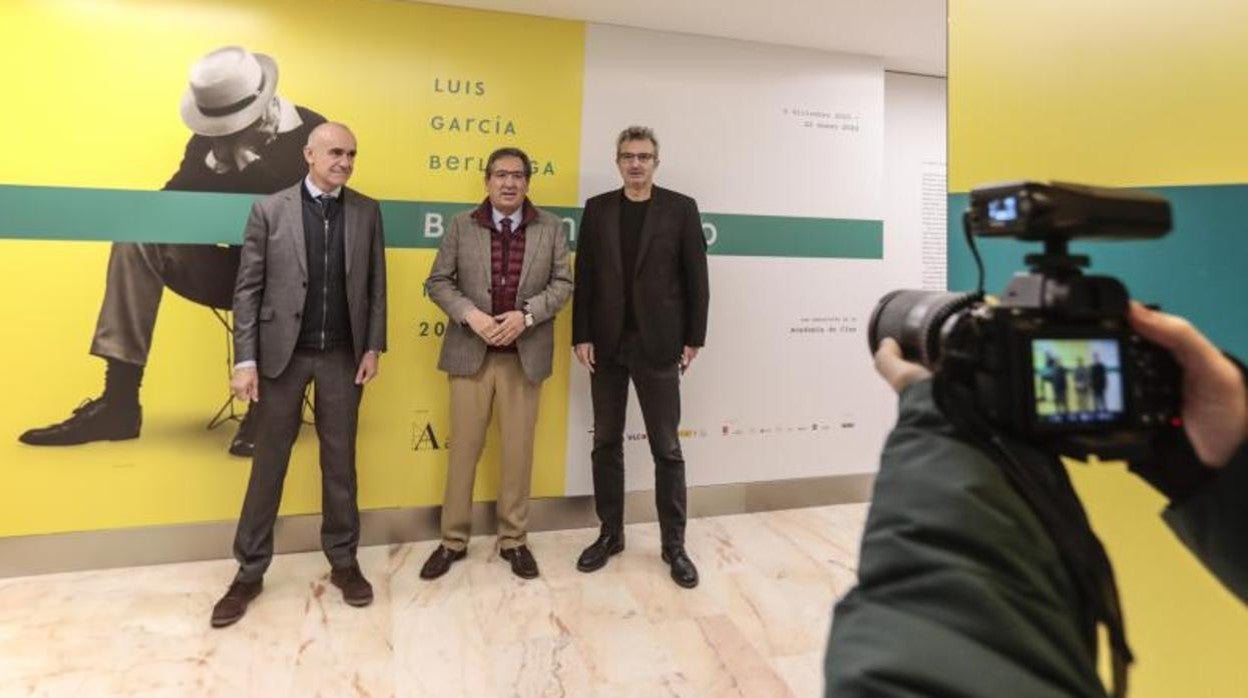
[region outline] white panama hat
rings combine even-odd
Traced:
[[[211,137],[225,136],[242,131],[262,116],[276,91],[278,69],[275,61],[267,55],[252,53],[239,46],[227,46],[208,53],[190,67],[189,87],[182,99],[181,114],[184,123],[195,133]]]

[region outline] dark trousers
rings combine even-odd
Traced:
[[[590,377],[594,419],[592,462],[596,512],[606,533],[622,532],[625,481],[623,447],[623,438],[630,377],[636,390],[655,467],[656,507],[664,546],[683,546],[686,520],[686,490],[684,462],[678,435],[680,415],[680,375],[678,362],[656,367],[646,356],[635,333],[626,333],[615,356],[597,356],[595,370]]]
[[[360,529],[357,496],[355,453],[361,387],[355,384],[356,363],[349,347],[320,352],[296,350],[284,372],[274,379],[261,376],[259,400],[255,407],[258,419],[252,469],[234,543],[234,555],[240,565],[237,580],[251,582],[262,578],[273,556],[273,533],[291,450],[300,427],[304,391],[309,382],[315,383],[315,425],[319,441],[322,482],[322,512],[321,544],[332,567],[339,568],[355,564]]]
[[[93,355],[137,365],[146,365],[163,290],[167,287],[192,302],[214,308],[228,310],[232,305],[234,283],[240,259],[240,247],[203,244],[114,243],[111,248],[104,295],[90,351]]]

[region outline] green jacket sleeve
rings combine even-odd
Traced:
[[[931,380],[911,385],[901,396],[899,419],[884,448],[860,551],[859,584],[836,605],[825,664],[827,696],[1105,696],[1105,690],[1097,676],[1088,623],[1081,623],[1077,591],[1051,539],[1027,505],[986,452],[959,438],[933,403]],[[1023,449],[1022,456],[1044,457]]]
[[[1171,504],[1163,513],[1163,518],[1179,538],[1223,584],[1243,601],[1248,604],[1248,445],[1245,445],[1214,478],[1203,484],[1200,489],[1179,501]]]

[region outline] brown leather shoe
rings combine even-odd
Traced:
[[[435,579],[446,573],[454,562],[463,559],[466,555],[466,549],[455,551],[450,549],[443,545],[439,545],[432,553],[422,567],[420,577],[427,580]]]
[[[358,564],[354,564],[349,567],[333,569],[330,576],[331,583],[342,591],[344,602],[355,607],[361,607],[369,605],[373,601],[374,595],[372,586],[362,574]]]
[[[252,582],[233,581],[226,593],[214,606],[211,618],[211,625],[215,628],[221,628],[233,624],[242,618],[245,613],[249,603],[259,595],[262,590],[263,584],[262,579]]]
[[[511,548],[505,548],[500,551],[500,556],[510,562],[512,572],[523,579],[532,579],[540,576],[537,564],[526,544]]]

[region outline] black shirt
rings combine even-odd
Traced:
[[[620,221],[620,241],[623,269],[625,308],[624,329],[634,331],[637,327],[633,299],[633,289],[638,253],[642,230],[650,200],[640,201],[632,201],[621,192]]]

